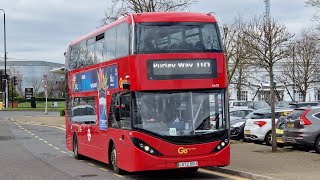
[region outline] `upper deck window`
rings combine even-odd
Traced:
[[[175,23],[171,23],[143,23],[137,24],[137,52],[135,52],[139,54],[148,53],[161,53],[184,52],[220,52],[222,51],[218,28],[215,23],[198,23],[191,22]]]

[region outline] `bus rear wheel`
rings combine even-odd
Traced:
[[[110,163],[111,167],[115,173],[120,175],[125,173],[124,172],[124,171],[117,166],[118,162],[117,154],[116,149],[114,145],[112,145],[112,147],[110,155]]]

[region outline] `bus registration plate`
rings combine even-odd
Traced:
[[[189,162],[179,162],[178,164],[178,168],[187,167],[194,167],[198,166],[198,161],[193,161]]]

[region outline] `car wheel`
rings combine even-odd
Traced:
[[[320,154],[320,136],[316,139],[315,144],[315,151]]]
[[[270,131],[266,134],[265,139],[266,145],[270,146],[272,143],[272,132]]]
[[[281,143],[279,143],[278,142],[277,147],[284,148],[285,144]]]
[[[111,167],[115,173],[120,175],[125,173],[124,172],[124,171],[117,166],[118,162],[118,160],[115,146],[113,144],[112,147],[110,155]]]
[[[75,159],[79,159],[78,160],[82,159],[82,154],[81,156],[78,152],[78,143],[76,135],[74,135],[73,142],[73,152]]]

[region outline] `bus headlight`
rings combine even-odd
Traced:
[[[136,147],[141,150],[149,154],[157,156],[162,156],[162,154],[158,151],[143,141],[137,138],[132,137],[130,138],[133,143],[135,146]]]
[[[213,152],[217,152],[223,149],[228,145],[229,141],[229,139],[227,138],[223,139],[212,151]]]

